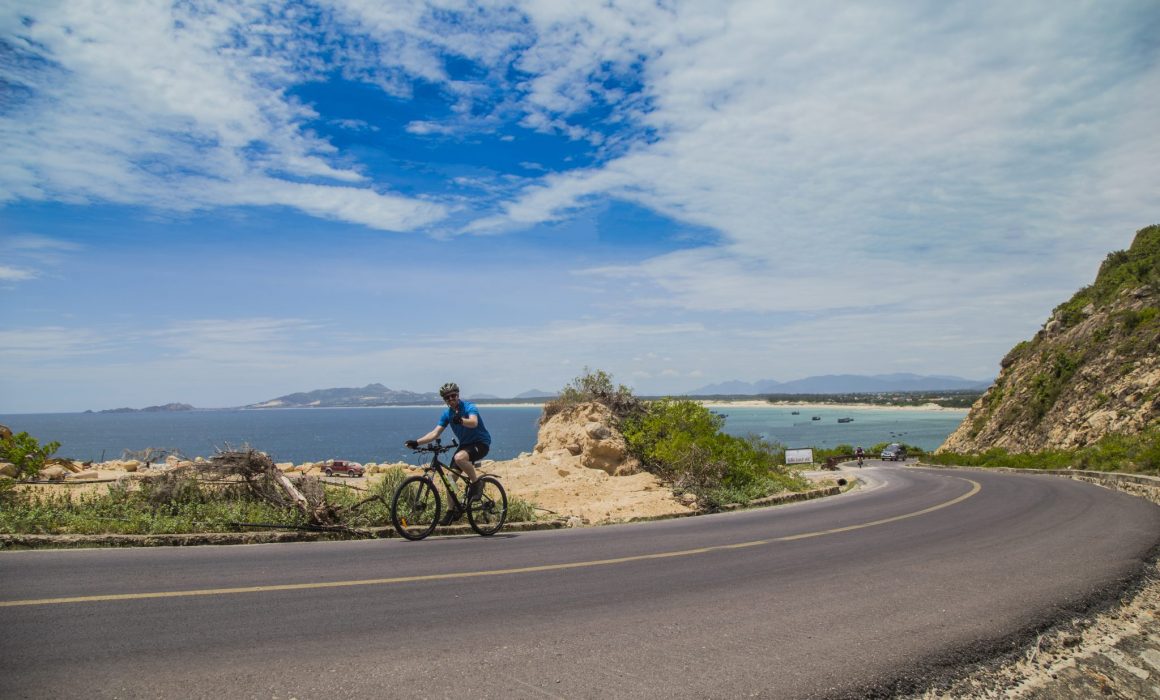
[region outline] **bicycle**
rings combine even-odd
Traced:
[[[447,526],[465,514],[472,529],[481,536],[490,536],[499,531],[505,523],[508,511],[507,493],[496,475],[480,475],[480,497],[464,506],[470,483],[466,475],[451,464],[445,464],[438,459],[441,454],[453,451],[459,447],[457,441],[445,446],[437,439],[428,445],[414,448],[415,453],[431,452],[431,462],[423,468],[423,474],[408,476],[396,489],[390,505],[390,514],[393,526],[400,536],[416,542],[430,535],[438,525]],[[442,499],[436,476],[450,502],[450,509],[444,514],[442,508]],[[464,481],[462,494],[457,486],[458,481]]]

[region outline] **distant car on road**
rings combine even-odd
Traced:
[[[906,448],[897,443],[892,443],[882,450],[880,458],[887,461],[906,461]]]
[[[365,474],[365,469],[360,463],[342,460],[330,460],[323,465],[323,471],[326,476],[332,476],[337,474],[352,477],[361,477]]]

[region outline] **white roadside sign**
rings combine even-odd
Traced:
[[[797,449],[786,449],[785,456],[787,465],[796,464],[809,464],[813,462],[812,448],[801,448]]]

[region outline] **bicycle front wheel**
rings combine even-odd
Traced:
[[[506,493],[500,481],[492,476],[484,476],[480,478],[482,489],[480,499],[470,502],[467,513],[470,527],[481,536],[489,536],[499,531],[506,520],[508,508],[508,503]]]
[[[433,482],[425,476],[411,476],[404,480],[395,491],[391,504],[390,513],[393,526],[399,535],[409,540],[420,540],[428,536],[436,527],[441,511],[441,499]]]

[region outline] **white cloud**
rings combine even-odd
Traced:
[[[0,357],[9,369],[9,374],[16,376],[22,372],[15,371],[27,362],[49,367],[61,360],[105,353],[119,345],[119,341],[107,334],[98,331],[57,326],[42,326],[40,327],[0,329]]]
[[[651,110],[635,115],[660,137],[602,165],[543,178],[493,215],[468,224],[467,231],[508,230],[559,220],[598,198],[621,198],[720,233],[721,245],[677,252],[634,264],[592,270],[618,279],[651,280],[655,290],[635,302],[693,311],[816,312],[854,307],[875,308],[934,298],[952,307],[974,299],[987,303],[1020,294],[1029,284],[1042,285],[1039,305],[1025,309],[997,332],[1007,339],[1089,280],[1100,255],[1123,245],[1134,229],[1160,219],[1160,161],[1153,123],[1160,103],[1160,68],[1124,59],[1130,50],[1155,52],[1133,14],[1157,18],[1155,5],[1131,3],[1118,16],[1093,7],[993,4],[963,8],[892,4],[869,6],[752,2],[682,6],[672,13],[630,5],[560,10],[555,3],[526,5],[541,35],[521,63],[539,74],[528,100],[557,122],[586,107],[585,91],[599,90],[598,61],[643,56],[641,79]]]
[[[312,76],[310,24],[279,16],[267,3],[247,0],[207,6],[129,0],[112,4],[81,0],[63,3],[14,3],[0,17],[0,25],[24,68],[9,70],[7,78],[20,85],[25,96],[0,118],[0,140],[6,144],[0,163],[0,201],[17,199],[116,202],[182,210],[242,203],[256,205],[281,204],[319,215],[389,230],[412,229],[443,217],[441,206],[367,188],[365,175],[339,160],[335,148],[303,127],[316,114],[308,107],[287,97],[285,89]],[[300,179],[335,182],[302,185]],[[257,194],[271,188],[268,198]]]
[[[0,265],[0,281],[5,281],[9,282],[22,281],[32,279],[39,275],[36,271],[5,265]]]
[[[81,245],[47,236],[26,234],[13,235],[0,235],[0,248],[5,252],[6,262],[15,264],[0,264],[0,281],[9,282],[21,282],[43,277],[45,272],[61,264],[70,254],[83,249]]]
[[[477,367],[468,379],[492,393],[562,385],[584,364],[636,379],[651,393],[729,378],[787,378],[837,371],[910,371],[986,377],[1007,348],[1034,331],[1050,309],[1091,278],[1103,254],[1125,245],[1134,229],[1160,220],[1160,144],[1154,126],[1160,100],[1154,0],[1129,0],[1115,7],[1045,2],[917,3],[658,2],[562,3],[555,0],[391,2],[356,0],[280,5],[258,0],[183,3],[14,0],[0,9],[0,29],[20,59],[0,64],[0,77],[13,88],[0,121],[0,203],[23,200],[135,204],[182,211],[224,206],[292,208],[312,216],[381,229],[517,233],[620,198],[711,233],[711,242],[643,259],[568,249],[554,259],[553,282],[573,283],[555,302],[557,320],[544,326],[466,329],[466,345],[442,335],[330,347],[315,344],[323,323],[259,308],[250,319],[185,322],[161,329],[119,328],[117,334],[63,329],[8,331],[9,353],[148,355],[151,375],[223,376],[252,388],[249,377],[312,378],[301,387],[381,379],[414,388],[439,385],[448,363]],[[295,87],[337,74],[409,100],[416,84],[445,100],[432,114],[407,112],[401,131],[429,142],[529,128],[577,140],[575,161],[525,149],[529,139],[500,135],[526,171],[495,175],[468,158],[447,176],[455,194],[356,162],[309,129],[315,109],[292,98]],[[27,282],[78,251],[56,238],[8,238],[0,281]],[[379,127],[325,115],[330,124],[352,132]],[[543,286],[526,294],[547,300],[560,290]],[[405,367],[395,379],[380,375],[382,367]],[[383,184],[404,181],[406,195]]]

